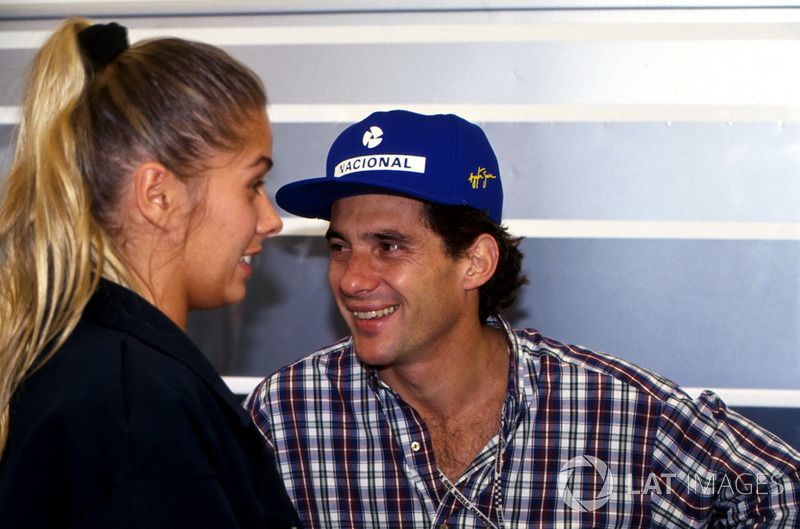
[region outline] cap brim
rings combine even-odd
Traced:
[[[412,189],[406,189],[402,185],[392,186],[383,182],[376,186],[374,178],[362,181],[358,178],[348,177],[348,181],[323,177],[293,182],[285,185],[278,190],[275,198],[278,205],[290,213],[303,217],[330,220],[331,214],[331,206],[339,199],[351,196],[375,193],[380,194],[396,194],[439,203],[439,201],[423,195]]]

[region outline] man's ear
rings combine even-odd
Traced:
[[[169,216],[175,211],[181,191],[182,184],[172,172],[159,162],[150,161],[140,164],[134,172],[134,200],[139,213],[151,224],[160,228],[166,228]]]
[[[493,275],[497,267],[499,259],[499,247],[496,240],[490,234],[484,233],[477,237],[467,251],[467,258],[469,266],[464,276],[464,287],[469,290],[478,288],[487,282]]]

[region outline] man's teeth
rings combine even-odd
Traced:
[[[354,311],[353,315],[356,319],[367,320],[373,319],[381,317],[387,316],[393,313],[397,310],[398,306],[392,306],[382,309],[378,310],[359,312],[361,311]]]
[[[250,255],[243,255],[239,260],[245,264],[250,265],[252,260],[252,256]]]

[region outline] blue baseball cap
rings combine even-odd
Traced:
[[[375,193],[398,194],[437,204],[468,206],[487,213],[488,217],[497,224],[501,224],[503,193],[497,159],[485,134],[479,127],[455,115],[424,115],[402,110],[373,113],[363,120],[347,128],[336,138],[328,153],[325,177],[302,180],[282,186],[276,194],[276,201],[285,210],[298,216],[330,220],[332,203],[347,196]]]

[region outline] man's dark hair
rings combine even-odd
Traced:
[[[519,288],[528,282],[522,271],[523,254],[518,247],[523,237],[514,237],[509,234],[506,228],[493,222],[486,213],[467,206],[455,206],[441,205],[425,202],[423,210],[424,221],[429,228],[442,238],[445,252],[449,257],[461,257],[480,234],[487,233],[496,240],[499,248],[499,258],[497,268],[494,274],[480,289],[479,314],[481,322],[485,322],[488,317],[501,309],[509,307],[515,299]]]

